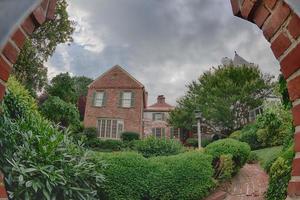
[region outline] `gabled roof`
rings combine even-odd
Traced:
[[[163,95],[159,95],[157,99],[157,102],[147,107],[145,111],[170,111],[174,109],[175,107],[165,102],[165,97]]]
[[[242,57],[241,56],[236,53],[238,52],[235,52],[235,55],[233,61],[233,65],[236,66],[246,65],[247,66],[253,65],[254,64],[250,63]]]
[[[115,70],[118,69],[120,70],[128,76],[142,88],[144,88],[144,85],[136,79],[128,72],[125,69],[118,65],[115,65],[115,66],[111,68],[96,78],[93,82],[88,85],[88,88],[93,85],[93,84],[99,80],[103,77],[110,72]]]

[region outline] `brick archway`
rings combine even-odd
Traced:
[[[288,193],[290,197],[300,196],[300,36],[300,17],[293,11],[289,5],[282,0],[231,0],[233,13],[237,16],[254,23],[262,30],[265,37],[270,43],[273,53],[280,63],[282,72],[288,83],[288,88],[291,100],[293,101],[293,109],[294,125],[296,126],[295,139],[295,149],[296,155],[293,162],[292,176],[288,188]],[[9,38],[2,47],[0,45],[0,101],[5,93],[5,86],[13,65],[15,62],[26,38],[38,27],[48,19],[52,19],[54,15],[56,0],[39,0],[40,2],[20,23],[15,25]],[[4,186],[0,180],[0,198],[6,197]]]
[[[2,100],[5,94],[6,81],[8,80],[13,65],[16,61],[19,54],[22,48],[26,38],[30,36],[34,31],[38,27],[47,20],[50,20],[54,18],[55,12],[56,0],[34,0],[31,2],[36,2],[33,8],[29,8],[29,10],[24,10],[25,14],[25,17],[20,19],[16,18],[19,23],[16,22],[11,29],[7,39],[4,41],[0,38],[1,42],[0,51],[0,101]],[[7,199],[7,194],[4,186],[3,177],[0,171],[0,199]],[[18,13],[19,15],[24,13]]]
[[[289,183],[288,192],[289,197],[293,197],[300,196],[300,36],[300,18],[291,8],[287,3],[282,0],[231,0],[232,9],[234,15],[254,23],[261,29],[266,39],[270,42],[271,48],[281,67],[281,70],[288,83],[288,89],[291,101],[293,102],[293,109],[292,109],[294,121],[294,125],[296,126],[295,139],[295,149],[296,155],[293,162],[292,177]]]

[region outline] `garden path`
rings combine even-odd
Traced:
[[[229,182],[220,187],[218,191],[210,196],[205,200],[219,200],[223,199],[228,200],[264,200],[264,193],[266,192],[268,185],[268,176],[258,164],[246,164],[234,178]],[[225,192],[227,194],[225,199],[221,194]]]

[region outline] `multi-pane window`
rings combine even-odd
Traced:
[[[157,138],[164,138],[165,136],[165,128],[161,128],[160,127],[156,128],[152,128],[152,135]]]
[[[171,127],[170,130],[170,138],[172,139],[176,139],[174,138],[179,139],[180,137],[180,129],[179,128],[175,128]]]
[[[105,92],[103,91],[97,91],[94,93],[93,106],[100,107],[104,106],[105,100]]]
[[[120,137],[120,133],[123,132],[124,124],[123,120],[117,119],[99,119],[98,122],[97,126],[98,134],[100,138],[105,138],[116,139]]]
[[[159,120],[164,120],[164,113],[153,113],[153,120],[156,120],[154,121]]]
[[[133,95],[134,93],[130,91],[123,91],[125,92],[121,92],[120,99],[120,106],[125,108],[129,108],[133,106],[134,99],[134,95]]]

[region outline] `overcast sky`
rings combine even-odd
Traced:
[[[175,104],[177,98],[183,95],[186,90],[185,85],[213,66],[218,66],[222,57],[233,57],[235,51],[250,62],[258,64],[263,72],[279,75],[279,65],[269,48],[269,44],[264,38],[260,30],[254,25],[233,16],[231,11],[230,0],[83,0],[71,0],[69,4],[69,15],[76,23],[76,30],[73,36],[74,42],[70,45],[59,45],[54,55],[47,63],[50,78],[61,72],[69,71],[72,75],[83,75],[95,78],[116,64],[121,65],[138,80],[144,84],[149,94],[150,103],[154,102],[157,95],[164,94],[170,104]]]

